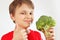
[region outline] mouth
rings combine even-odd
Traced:
[[[31,20],[25,20],[26,23],[31,23]]]

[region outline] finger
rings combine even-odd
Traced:
[[[50,34],[51,33],[54,33],[54,29],[49,29]]]
[[[23,37],[28,38],[28,36],[26,32],[23,34]]]
[[[27,38],[27,34],[26,36],[23,36],[24,40],[29,40]]]
[[[56,37],[51,37],[50,40],[54,40],[55,38]]]

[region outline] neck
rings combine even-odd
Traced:
[[[27,28],[23,28],[22,26],[16,25],[15,24],[15,28],[14,31],[18,32],[23,30],[27,31]]]
[[[30,33],[30,30],[26,29],[28,28],[23,28],[20,26],[17,25],[16,24],[15,29],[14,31],[19,32],[20,30],[24,30],[28,33]]]

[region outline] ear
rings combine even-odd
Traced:
[[[11,12],[10,16],[13,21],[15,21],[15,18],[13,14]]]

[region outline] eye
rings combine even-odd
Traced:
[[[50,31],[50,33],[53,33],[53,31]]]
[[[30,13],[31,16],[33,13]]]
[[[25,13],[21,13],[19,14],[25,15]]]

